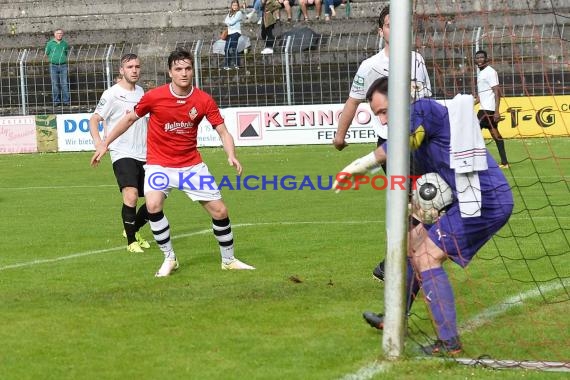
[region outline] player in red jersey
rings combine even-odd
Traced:
[[[172,188],[184,191],[193,201],[199,201],[212,218],[214,236],[219,243],[222,259],[221,269],[228,270],[256,269],[234,257],[234,247],[233,236],[227,208],[213,179],[197,148],[197,138],[198,126],[205,116],[220,137],[230,165],[235,167],[238,174],[242,172],[241,164],[236,157],[233,138],[227,130],[217,105],[210,95],[192,85],[193,77],[194,57],[186,50],[175,50],[168,57],[169,76],[173,82],[156,88],[146,93],[135,107],[133,112],[127,114],[98,146],[91,160],[91,165],[96,166],[107,151],[109,144],[128,129],[136,120],[150,113],[147,136],[147,156],[145,168],[145,182],[144,189],[150,225],[155,239],[166,259],[154,276],[159,277],[167,276],[180,267],[172,246],[169,223],[163,212],[163,203]]]

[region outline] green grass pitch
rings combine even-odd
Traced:
[[[365,187],[358,191],[284,190],[222,190],[233,224],[237,257],[257,267],[257,271],[227,272],[220,270],[220,257],[207,214],[178,191],[166,201],[165,212],[170,221],[174,246],[182,268],[170,278],[157,279],[153,276],[163,259],[155,243],[143,254],[127,254],[120,221],[121,201],[108,156],[96,170],[88,166],[91,152],[0,156],[0,316],[0,379],[305,379],[382,378],[393,379],[520,378],[522,372],[529,378],[558,378],[559,373],[541,373],[519,370],[499,371],[461,366],[451,362],[435,360],[416,361],[418,339],[433,333],[424,303],[418,300],[414,306],[405,360],[397,363],[382,362],[381,334],[363,323],[361,312],[383,309],[383,286],[371,279],[371,271],[385,253],[385,193]],[[468,357],[488,356],[499,359],[570,361],[568,281],[568,185],[558,181],[569,173],[568,139],[553,139],[547,144],[537,140],[524,143],[509,141],[507,146],[513,166],[507,177],[516,187],[517,208],[510,228],[502,230],[495,242],[488,244],[466,270],[447,264],[458,303],[458,316]],[[337,153],[331,146],[237,148],[246,175],[330,176],[354,159],[368,153],[374,145],[360,144]],[[201,149],[213,175],[235,177],[221,149]],[[559,179],[546,187],[532,185],[536,170],[543,181]],[[544,246],[555,256],[527,258]],[[534,229],[540,231],[547,239],[521,237]],[[537,286],[535,276],[549,304],[532,292]],[[559,203],[556,207],[543,207],[545,195]],[[566,154],[566,158],[550,160],[552,150]],[[517,296],[526,295],[521,304],[505,302]],[[153,240],[147,225],[142,235]]]

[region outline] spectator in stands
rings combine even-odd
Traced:
[[[67,41],[63,39],[64,33],[63,29],[59,28],[54,31],[54,37],[49,40],[45,47],[45,53],[49,60],[50,64],[50,75],[52,86],[52,100],[54,105],[58,106],[62,103],[67,106],[70,105],[70,98],[68,80],[68,61],[69,47]]]
[[[314,5],[316,9],[316,15],[315,19],[318,20],[320,19],[322,3],[321,0],[300,0],[300,4],[301,10],[303,14],[305,22],[309,22],[308,10],[308,6],[312,6]]]
[[[498,76],[497,72],[489,64],[487,52],[483,50],[478,50],[475,55],[475,62],[477,66],[477,85],[478,95],[476,99],[476,104],[480,102],[480,109],[477,115],[480,121],[480,127],[488,129],[497,146],[501,161],[500,167],[505,169],[510,167],[507,157],[503,138],[498,129],[498,124],[500,120],[500,103],[501,93]]]
[[[331,17],[336,17],[336,13],[335,8],[343,4],[343,0],[324,0],[325,8],[324,6],[325,21],[330,21]]]
[[[291,24],[292,18],[292,9],[291,7],[295,5],[295,0],[278,0],[281,6],[281,8],[284,8],[286,12],[287,16],[287,22]],[[280,18],[278,12],[276,18],[278,22]]]
[[[148,91],[135,106],[132,112],[126,113],[104,141],[97,145],[96,151],[91,160],[91,165],[96,166],[109,148],[110,144],[129,129],[137,120],[149,114],[144,191],[148,212],[149,222],[156,241],[164,256],[164,262],[156,273],[156,277],[168,276],[179,267],[171,239],[169,222],[163,211],[165,200],[173,188],[183,191],[189,198],[200,203],[211,218],[213,233],[219,245],[222,270],[251,270],[256,269],[234,257],[234,239],[227,208],[219,190],[213,179],[197,148],[197,127],[205,117],[219,136],[227,156],[227,162],[241,175],[242,167],[236,156],[233,137],[228,131],[217,104],[210,95],[193,86],[194,58],[188,51],[177,49],[168,56],[168,70],[171,82]],[[201,181],[207,179],[207,186]]]
[[[261,52],[262,55],[273,54],[273,49],[275,41],[275,38],[273,34],[273,30],[274,26],[277,21],[274,15],[274,12],[280,9],[281,6],[278,0],[261,0],[262,2],[263,21],[261,24],[261,37],[265,42],[265,47]]]
[[[225,43],[225,63],[223,69],[228,71],[232,67],[239,70],[239,61],[238,42],[241,35],[241,23],[243,18],[243,14],[240,8],[239,0],[232,0],[230,6],[229,12],[226,16],[224,22],[227,26],[228,30],[228,36]]]
[[[253,4],[253,9],[251,12],[246,15],[246,18],[250,23],[255,14],[257,17],[257,24],[261,24],[263,17],[262,19],[261,0],[255,0]]]
[[[147,122],[145,118],[137,120],[137,127],[130,129],[109,145],[113,169],[119,188],[122,194],[123,203],[121,211],[121,216],[123,223],[124,235],[127,239],[127,252],[142,253],[144,248],[150,248],[150,244],[140,235],[139,230],[148,222],[147,204],[143,204],[136,210],[138,198],[144,195],[144,186],[146,155]],[[100,100],[88,123],[95,147],[102,142],[99,131],[99,125],[102,121],[105,125],[104,134],[109,134],[125,114],[130,113],[144,94],[143,88],[136,84],[140,77],[140,61],[137,55],[129,53],[122,57],[120,63],[120,75],[115,78],[115,85],[103,92]]]

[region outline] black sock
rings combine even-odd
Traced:
[[[136,208],[128,206],[123,203],[122,210],[122,219],[125,232],[126,232],[128,245],[136,241],[135,237],[136,229],[135,225],[136,213]]]
[[[137,232],[138,231],[148,222],[148,211],[146,207],[146,202],[139,207],[139,208],[136,214],[135,222],[135,226]]]
[[[501,160],[501,164],[505,165],[509,163],[508,162],[504,145],[504,140],[500,139],[501,140],[497,139],[498,140],[495,140]]]

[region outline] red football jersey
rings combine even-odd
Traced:
[[[142,117],[150,113],[147,136],[147,164],[178,168],[195,165],[202,162],[201,156],[197,149],[197,140],[198,126],[205,116],[214,128],[224,122],[217,105],[210,95],[195,87],[187,96],[178,96],[171,90],[170,83],[149,91],[144,95],[134,109],[137,116]]]

